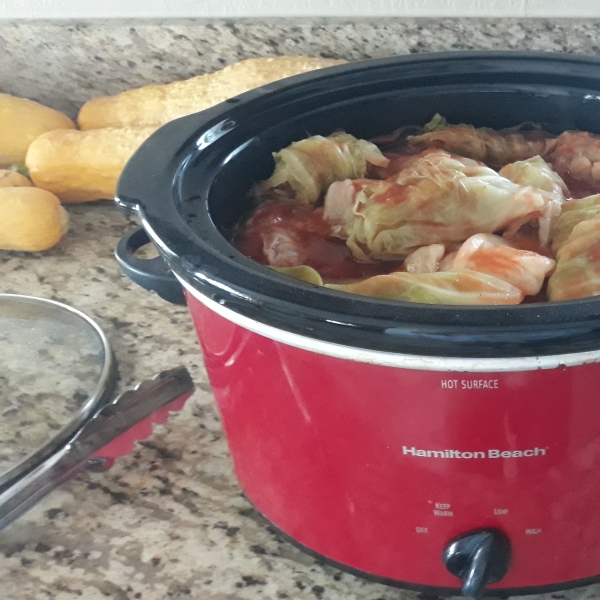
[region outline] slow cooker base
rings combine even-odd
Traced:
[[[339,66],[274,83],[197,114],[172,121],[143,144],[124,170],[117,192],[119,206],[137,214],[171,270],[184,284],[239,482],[262,512],[323,560],[346,571],[384,584],[455,595],[460,581],[445,568],[441,553],[460,537],[481,530],[501,532],[510,542],[511,565],[506,577],[489,589],[492,596],[553,591],[587,584],[600,580],[600,514],[597,510],[600,462],[600,298],[509,306],[451,306],[393,302],[347,294],[294,280],[242,256],[230,243],[232,227],[250,207],[247,191],[273,171],[272,153],[305,136],[344,130],[362,139],[384,134],[401,126],[426,122],[438,111],[450,121],[500,129],[532,121],[557,134],[568,129],[600,133],[600,62],[596,59],[559,55],[505,52],[404,56]]]
[[[383,577],[359,570],[331,559],[315,551],[298,541],[278,527],[261,512],[244,491],[243,496],[264,522],[266,527],[271,529],[286,541],[305,553],[313,557],[321,563],[357,577],[376,583],[392,587],[425,593],[430,595],[445,596],[461,596],[461,588],[422,585]],[[600,574],[593,577],[561,583],[541,586],[503,588],[491,587],[484,591],[484,597],[489,597],[506,599],[512,596],[531,595],[537,594],[558,592],[600,583]]]
[[[600,580],[600,518],[595,511],[600,454],[588,453],[600,443],[600,405],[597,393],[599,364],[520,372],[458,373],[393,368],[330,357],[280,343],[241,327],[205,306],[193,293],[189,295],[189,307],[201,341],[206,367],[218,404],[238,480],[246,494],[268,519],[307,548],[341,569],[381,583],[442,594],[457,594],[460,582],[443,564],[442,553],[456,537],[481,529],[501,531],[509,540],[512,556],[510,570],[500,583],[491,585],[493,595],[550,591],[585,585]],[[488,382],[488,389],[461,390],[474,382]]]

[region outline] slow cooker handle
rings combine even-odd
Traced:
[[[139,227],[125,235],[119,242],[115,251],[115,256],[123,273],[133,281],[145,289],[154,291],[163,299],[174,304],[185,305],[186,302],[181,284],[173,274],[165,262],[160,256],[149,259],[143,259],[135,256],[136,251],[146,245],[151,241],[143,227]]]

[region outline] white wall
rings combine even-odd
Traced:
[[[361,17],[378,16],[445,16],[600,17],[600,0],[0,0],[0,18],[7,19],[34,18],[40,19],[63,18],[98,18],[117,17],[124,18],[147,17],[284,17],[335,16]]]

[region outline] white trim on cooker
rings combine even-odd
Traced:
[[[341,359],[392,367],[419,370],[470,372],[514,372],[569,367],[591,363],[600,362],[600,350],[567,354],[543,356],[507,358],[473,358],[435,357],[385,352],[342,345],[311,338],[282,330],[241,315],[206,297],[178,277],[185,289],[208,308],[228,320],[244,328],[268,338],[301,349]]]

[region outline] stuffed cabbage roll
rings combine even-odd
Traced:
[[[345,180],[332,183],[329,187],[325,196],[324,205],[323,218],[339,229],[348,225],[353,219],[352,213],[357,194],[370,185],[377,183],[377,180],[365,179],[358,179],[354,180],[346,179]]]
[[[263,238],[263,251],[269,265],[277,267],[287,267],[285,268],[300,266],[308,257],[307,249],[302,238],[297,232],[291,231],[281,227],[277,228],[275,227],[264,233]]]
[[[521,185],[528,185],[534,188],[542,190],[555,195],[564,202],[568,192],[567,186],[562,179],[543,158],[538,155],[528,159],[511,163],[504,166],[499,172],[499,174]]]
[[[358,260],[391,260],[405,257],[420,246],[464,240],[477,233],[490,233],[507,228],[513,221],[533,216],[545,207],[549,200],[541,193],[514,183],[472,160],[451,155],[443,151],[436,151],[425,156],[393,178],[370,185],[358,193],[354,206],[352,222],[345,229],[348,245]]]
[[[411,166],[423,157],[434,152],[439,151],[433,147],[420,152],[386,153],[383,155],[388,159],[389,163],[386,167],[377,167],[373,168],[373,171],[376,175],[378,179],[387,179],[399,173],[403,170]],[[482,163],[479,163],[483,166],[486,166]]]
[[[438,119],[439,115],[435,115],[431,122],[437,121],[434,127],[425,126],[426,133],[407,137],[408,144],[430,148],[437,148],[499,167],[512,162],[523,160],[539,155],[544,155],[554,147],[555,140],[544,137],[541,132],[524,133],[514,129],[501,131],[485,128],[476,128],[470,125],[452,125],[445,127],[443,122]]]
[[[300,265],[295,267],[270,267],[274,270],[281,273],[298,280],[313,284],[323,286],[323,281],[320,274],[314,268],[304,265]]]
[[[572,230],[567,240],[558,251],[556,270],[549,280],[548,287],[549,298],[554,301],[567,300],[586,297],[600,295],[600,219],[596,218],[583,221],[577,224]]]
[[[368,164],[386,167],[388,162],[376,145],[365,140],[358,139],[349,134],[338,132],[327,137],[315,136],[293,143],[288,147],[274,154],[275,170],[271,177],[259,185],[255,193],[261,195],[273,190],[278,194],[301,203],[316,203],[332,182],[365,177]]]
[[[433,273],[439,270],[439,264],[445,252],[445,246],[442,244],[433,244],[431,245],[422,247],[417,249],[407,256],[404,262],[404,271],[411,273]]]
[[[586,198],[570,200],[563,205],[560,217],[557,220],[552,229],[551,235],[552,239],[552,249],[556,254],[569,237],[574,227],[579,223],[585,220],[591,219],[600,218],[600,193]]]
[[[548,193],[550,201],[542,211],[538,220],[539,224],[539,236],[541,245],[548,246],[552,227],[561,213],[561,206],[566,200],[568,190],[564,182],[558,174],[553,171],[550,165],[539,156],[512,163],[505,166],[499,171],[500,175],[520,185],[528,185],[536,189]]]
[[[555,266],[554,260],[536,253],[517,249],[510,246],[503,238],[490,234],[477,234],[466,240],[459,250],[453,262],[453,269],[468,269],[495,276],[509,283],[523,292],[523,294],[533,296],[539,293],[542,287],[546,276]]]
[[[584,196],[600,192],[600,136],[593,136],[586,132],[564,132],[557,138],[555,147],[548,158],[556,172],[568,180],[567,182],[574,191],[584,190],[583,194],[577,194],[578,197]]]
[[[453,251],[447,253],[440,261],[438,264],[438,271],[452,271],[454,267],[454,261],[459,251]]]
[[[470,305],[482,304],[493,305],[519,304],[524,297],[521,291],[505,281],[490,275],[469,270],[456,270],[447,272],[423,273],[394,272],[387,275],[380,275],[356,283],[341,285],[330,284],[325,287],[337,290],[384,299],[433,304]]]

